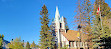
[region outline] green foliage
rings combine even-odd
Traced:
[[[12,49],[23,49],[23,46],[20,38],[17,38],[15,39],[9,43],[8,42],[8,47]]]
[[[28,41],[27,40],[26,49],[30,49],[30,46]]]
[[[51,34],[50,29],[48,25],[49,24],[48,13],[47,7],[44,5],[43,4],[42,11],[40,11],[40,15],[43,17],[40,17],[41,22],[42,26],[41,24],[40,38],[40,48],[42,49],[53,48],[54,47],[53,44],[53,40],[52,42],[53,36]]]
[[[37,45],[35,46],[38,48],[41,46]]]
[[[93,47],[97,47],[104,44],[103,42],[105,42],[105,39],[104,38],[107,38],[110,37],[111,31],[109,30],[109,26],[107,26],[108,23],[107,22],[108,19],[110,19],[111,15],[110,14],[111,14],[111,11],[110,10],[111,10],[111,8],[108,5],[107,3],[106,4],[104,0],[97,0],[95,1],[94,9],[93,9],[94,11],[93,12],[94,14],[93,15],[94,15],[93,23],[94,25],[93,25],[93,37],[95,38],[93,40],[94,41],[94,46]],[[100,18],[100,15],[95,14],[97,13],[97,9],[99,7],[100,4],[101,18]],[[103,40],[102,42],[101,40]],[[103,22],[101,23],[101,22]],[[101,21],[102,20],[102,21]],[[102,24],[102,25],[101,25]],[[96,46],[95,46],[96,45]]]
[[[0,48],[2,48],[2,38],[0,38]]]
[[[110,31],[108,24],[107,26],[108,22],[108,19],[111,19],[111,8],[107,5],[109,4],[105,3],[105,0],[95,0],[94,7],[93,9],[91,2],[90,4],[90,0],[78,0],[78,7],[76,8],[78,8],[76,12],[77,12],[76,16],[74,17],[76,18],[75,21],[77,24],[82,26],[83,33],[84,32],[89,34],[87,35],[91,37],[88,37],[87,41],[90,42],[94,41],[92,42],[94,42],[93,48],[94,47],[102,46],[103,45],[102,41],[103,42],[107,41],[104,39],[109,39],[107,38],[111,37],[111,29]],[[97,10],[99,6],[100,4],[101,17],[100,19],[100,14],[97,15]],[[93,14],[92,12],[93,10]]]
[[[30,47],[32,48],[36,47],[36,43],[35,45],[34,40]]]
[[[50,40],[50,47],[53,48],[55,47],[55,41],[54,43],[55,39],[55,36],[52,36],[52,34],[55,34],[54,27],[53,29],[53,24],[51,24],[50,27],[50,31],[51,35],[49,36]]]
[[[1,35],[0,33],[0,48],[2,48],[2,44],[4,36],[5,35]]]

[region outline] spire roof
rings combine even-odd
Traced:
[[[56,6],[55,18],[57,20],[61,19],[60,18],[59,9],[58,11],[58,6]]]
[[[64,23],[64,17],[62,15],[62,20]]]

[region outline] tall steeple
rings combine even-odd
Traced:
[[[64,17],[62,15],[62,22],[64,22]]]
[[[60,45],[60,17],[58,7],[56,6],[55,19],[55,31],[57,35],[56,38],[57,36],[57,42],[58,44],[56,45]]]
[[[59,21],[60,16],[58,8],[58,6],[56,6],[55,18],[56,21]]]
[[[59,32],[60,26],[60,17],[59,13],[58,6],[56,6],[55,18],[55,23],[56,25],[55,30],[56,28]]]

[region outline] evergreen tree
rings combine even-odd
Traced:
[[[94,23],[93,28],[93,34],[94,40],[93,38],[94,43],[93,47],[99,47],[105,44],[106,42],[105,43],[106,40],[104,39],[110,37],[111,31],[109,30],[109,26],[105,25],[108,24],[107,20],[109,19],[111,15],[110,16],[111,12],[111,10],[110,12],[111,8],[107,5],[109,4],[105,3],[105,0],[96,0],[94,5],[93,14],[94,12],[94,16],[93,25]],[[97,15],[97,10],[99,6],[100,4],[100,9],[101,13],[100,13],[98,14]],[[100,14],[101,14],[101,16],[100,18]],[[105,48],[105,47],[104,46],[104,48]]]
[[[49,25],[48,27],[49,22],[48,15],[48,11],[45,5],[43,5],[42,10],[41,12],[40,10],[40,15],[42,15],[42,17],[40,17],[41,23],[42,24],[40,34],[41,35],[40,38],[40,48],[43,49],[41,48],[45,49],[48,48],[48,39],[47,38],[49,30]]]
[[[54,41],[52,41],[53,37],[52,34],[51,34],[49,26],[48,27],[49,21],[48,17],[49,13],[48,15],[48,10],[46,6],[44,5],[43,4],[42,11],[40,11],[40,15],[43,17],[40,17],[41,23],[42,24],[40,34],[41,35],[40,38],[40,48],[42,49],[53,48],[52,42]]]
[[[39,48],[39,45],[36,45],[37,48]]]
[[[30,46],[28,41],[27,40],[26,49],[30,49]]]
[[[50,30],[48,38],[49,42],[49,47],[52,49],[54,49],[55,45],[55,36],[53,36],[53,32],[54,33],[52,29],[53,29],[50,24]]]
[[[30,47],[33,48],[37,47],[36,46],[35,42],[33,40],[33,42]]]
[[[4,36],[5,35],[1,35],[0,33],[0,48],[2,48],[2,44]]]
[[[52,48],[56,47],[55,42],[56,35],[55,32],[54,26],[55,26],[53,22],[52,23],[50,26],[50,30],[51,36],[50,34],[51,38],[49,38],[53,41],[50,41],[51,45]],[[54,19],[51,20],[54,21]],[[53,35],[53,36],[52,37],[52,35]]]
[[[17,38],[15,39],[9,43],[8,42],[8,47],[12,49],[23,49],[23,46],[20,38]]]

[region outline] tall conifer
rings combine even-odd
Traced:
[[[37,47],[36,46],[35,42],[33,40],[33,42],[30,47],[33,48]]]
[[[40,10],[40,15],[43,17],[40,17],[41,22],[42,26],[41,24],[40,38],[40,48],[42,49],[53,48],[54,44],[53,46],[53,40],[52,42],[53,37],[50,31],[50,29],[48,25],[49,23],[49,18],[48,17],[49,13],[48,15],[48,10],[46,6],[44,5],[43,6],[41,12]]]
[[[15,39],[9,43],[8,42],[8,47],[11,49],[24,49],[21,41],[21,38],[17,38]]]
[[[111,16],[110,13],[111,15],[111,10],[110,12],[111,8],[107,5],[109,4],[105,3],[105,0],[95,0],[93,12],[94,14],[94,16],[93,25],[94,23],[93,28],[93,34],[94,40],[93,38],[94,43],[93,47],[99,47],[106,44],[107,43],[106,40],[105,39],[109,37],[110,37],[111,31],[109,30],[109,26],[106,25],[108,24],[107,21]],[[100,13],[98,14],[97,15],[97,10],[99,6],[100,4]],[[101,17],[100,19],[100,14],[101,12]],[[104,46],[103,46],[104,48],[106,47]],[[102,20],[102,21],[101,22],[101,20]],[[102,24],[102,25],[101,26],[101,24]],[[109,44],[107,44],[107,45],[108,45]]]
[[[30,49],[30,45],[28,41],[27,40],[26,49]]]
[[[5,35],[1,35],[0,33],[0,47],[1,49],[3,44],[2,44],[4,36]]]

